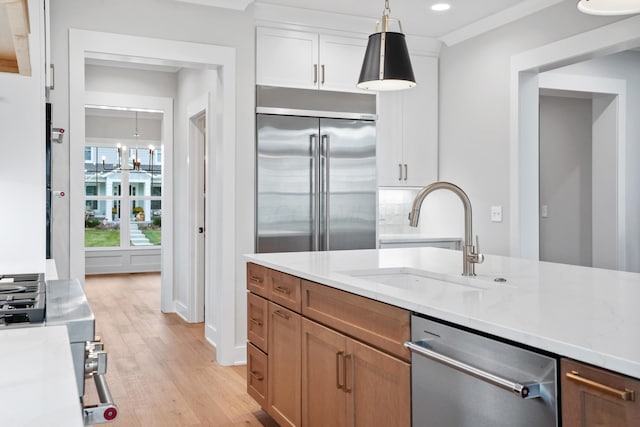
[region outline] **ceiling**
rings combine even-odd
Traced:
[[[409,34],[438,38],[499,14],[506,16],[521,11],[519,18],[529,13],[533,13],[543,7],[547,7],[560,1],[530,0],[388,0],[391,11],[391,17],[402,21],[404,31]],[[367,1],[359,0],[255,0],[255,3],[269,4],[330,12],[371,18],[373,20],[381,18],[384,7],[384,0]],[[447,12],[435,12],[431,10],[430,6],[437,3],[448,3],[452,6]]]

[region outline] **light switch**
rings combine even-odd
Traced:
[[[547,218],[548,216],[548,205],[542,205],[541,208],[541,214],[542,218]]]
[[[491,221],[494,222],[502,222],[502,206],[492,206],[491,209]]]

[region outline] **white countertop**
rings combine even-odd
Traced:
[[[4,367],[0,380],[1,424],[5,426],[20,427],[44,426],[55,427],[66,427],[83,426],[82,412],[74,374],[71,351],[66,327],[62,326],[34,327],[0,330],[0,366]]]
[[[463,239],[460,237],[453,237],[449,236],[435,237],[431,235],[415,233],[386,233],[378,235],[380,243],[410,242],[440,242],[445,241],[449,242],[460,241]]]
[[[484,263],[476,266],[477,278],[462,278],[462,252],[428,247],[415,248],[246,255],[247,260],[307,279],[500,337],[635,377],[640,379],[640,274],[551,263],[488,255]],[[428,286],[409,283],[398,286],[387,285],[352,276],[348,272],[374,270],[382,268],[410,268],[429,271],[463,284],[455,284],[433,279]],[[498,277],[506,278],[507,282],[501,285],[493,281]]]

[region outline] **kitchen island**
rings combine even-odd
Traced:
[[[395,306],[558,355],[577,360],[640,379],[640,311],[637,307],[640,296],[640,274],[487,255],[484,263],[476,266],[476,278],[462,278],[462,252],[427,247],[419,248],[262,254],[246,255],[250,262],[304,279]],[[429,277],[390,284],[385,282],[390,276],[428,272]]]
[[[0,401],[2,401],[2,425],[17,427],[45,426],[60,427],[83,426],[82,409],[77,389],[67,329],[63,326],[21,328],[0,330],[0,361],[5,368],[0,379]]]

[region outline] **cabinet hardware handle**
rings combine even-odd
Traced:
[[[263,280],[261,278],[254,276],[250,276],[248,281],[258,284],[262,283]]]
[[[435,351],[428,347],[428,340],[422,340],[414,342],[405,342],[404,346],[412,352],[454,369],[488,383],[513,393],[524,399],[540,398],[540,383],[533,382],[527,383],[518,383],[483,370]]]
[[[290,295],[291,291],[290,290],[286,288],[281,286],[277,286],[274,290],[285,295]]]
[[[321,84],[324,85],[325,81],[325,66],[323,63],[321,66]]]
[[[314,64],[314,79],[313,83],[316,84],[317,84],[318,80],[318,65],[316,64]]]
[[[344,356],[344,368],[343,372],[344,378],[343,383],[344,381],[344,390],[347,394],[352,392],[352,387],[348,385],[348,381],[351,377],[351,373],[353,366],[353,356],[352,354],[348,354]]]
[[[277,311],[274,311],[274,314],[278,315],[278,316],[283,318],[287,320],[289,320],[290,316],[286,313],[283,312],[279,310],[275,310]]]
[[[50,80],[50,84],[49,88],[50,90],[54,90],[55,88],[55,68],[54,64],[50,64],[50,76],[51,76]]]
[[[256,380],[261,381],[264,379],[263,375],[260,374],[260,373],[253,371],[249,371],[250,375],[256,379]]]
[[[407,164],[404,164],[404,181],[407,181],[408,177],[408,168]]]
[[[592,380],[582,377],[578,371],[574,370],[565,374],[568,379],[589,387],[596,389],[600,391],[617,397],[625,401],[635,401],[635,391],[627,388],[624,390],[620,390]]]
[[[251,323],[258,326],[262,326],[262,321],[252,318],[249,319]]]
[[[399,176],[398,180],[401,181],[402,181],[402,164],[398,164],[399,168]]]
[[[344,352],[340,351],[336,353],[336,383],[337,389],[341,389],[345,386],[343,385],[345,384],[341,383],[341,378],[343,378],[344,372]],[[341,367],[343,371],[343,375],[341,375]]]

